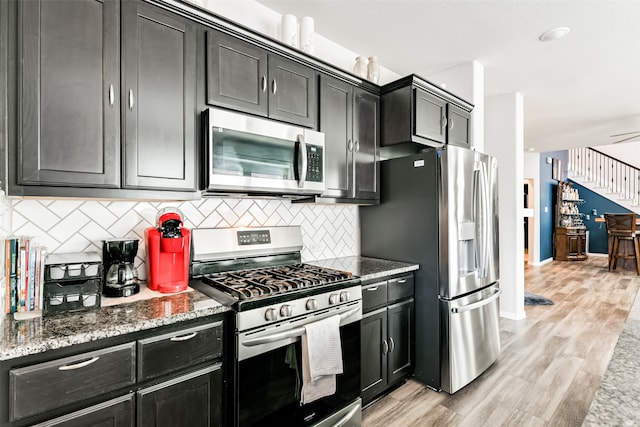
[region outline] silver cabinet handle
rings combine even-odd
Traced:
[[[110,105],[113,106],[114,104],[114,93],[113,84],[110,84],[109,87],[109,93],[108,91],[109,101]]]
[[[445,128],[446,130],[447,122],[447,118],[443,116],[441,119],[441,128]]]
[[[96,362],[99,358],[99,356],[95,356],[90,359],[77,363],[69,365],[68,365],[61,366],[57,369],[61,371],[66,371],[78,369],[85,367]]]
[[[389,348],[388,344],[386,340],[383,340],[382,345],[382,352],[385,357],[388,354]]]
[[[261,81],[261,87],[263,92],[266,92],[267,86],[267,81],[266,76],[262,76]]]
[[[347,145],[347,147],[348,151],[352,151],[353,149],[353,144],[352,140],[349,139]]]
[[[395,348],[395,344],[393,338],[391,337],[389,337],[390,348],[389,352],[393,352]]]
[[[195,337],[198,333],[197,332],[194,332],[187,334],[170,338],[170,341],[176,342],[180,342],[189,340]]]
[[[450,118],[449,121],[449,130],[452,130],[454,127],[454,122],[453,118]]]
[[[355,152],[359,152],[359,143],[357,140],[355,143]]]
[[[134,105],[134,102],[133,91],[131,88],[129,91],[129,106],[130,110],[132,110]]]
[[[364,288],[366,291],[377,291],[379,287],[380,286],[374,286],[376,287]]]
[[[276,80],[274,79],[272,82],[272,93],[275,94],[276,94],[277,88]]]
[[[398,280],[397,283],[399,284],[403,284],[407,282],[407,280],[405,279],[400,279],[402,280]]]

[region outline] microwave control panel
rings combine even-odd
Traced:
[[[316,182],[323,182],[323,147],[315,145],[307,145],[307,171],[306,180]]]

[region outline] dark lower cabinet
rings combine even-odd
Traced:
[[[413,274],[408,275],[363,285],[363,318],[361,322],[361,352],[362,356],[361,371],[362,400],[365,406],[407,377],[411,374],[414,366],[415,345],[413,284]]]
[[[141,389],[137,391],[138,400],[137,427],[173,427],[180,426],[199,427],[222,426],[222,376],[221,365],[215,365],[159,384]]]
[[[70,414],[33,426],[36,427],[129,427],[134,425],[135,417],[134,394],[129,394]]]

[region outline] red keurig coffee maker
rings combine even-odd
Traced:
[[[149,228],[145,229],[147,275],[147,285],[149,289],[166,293],[180,292],[187,289],[189,276],[190,256],[190,230],[182,227],[182,213],[174,208],[167,208],[160,211],[156,217],[156,228]]]

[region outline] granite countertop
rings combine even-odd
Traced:
[[[185,292],[167,295],[151,291],[152,295],[134,298],[137,294],[131,297],[113,299],[103,298],[102,307],[86,311],[57,314],[43,317],[39,316],[22,320],[16,320],[13,315],[6,315],[1,326],[3,332],[0,344],[0,360],[5,360],[101,339],[125,334],[221,313],[230,309],[194,289]],[[140,293],[147,292],[144,288]]]
[[[397,274],[413,271],[419,268],[418,264],[409,263],[373,258],[358,256],[346,257],[307,262],[311,264],[333,269],[351,272],[355,276],[360,277],[362,281],[366,281]]]

